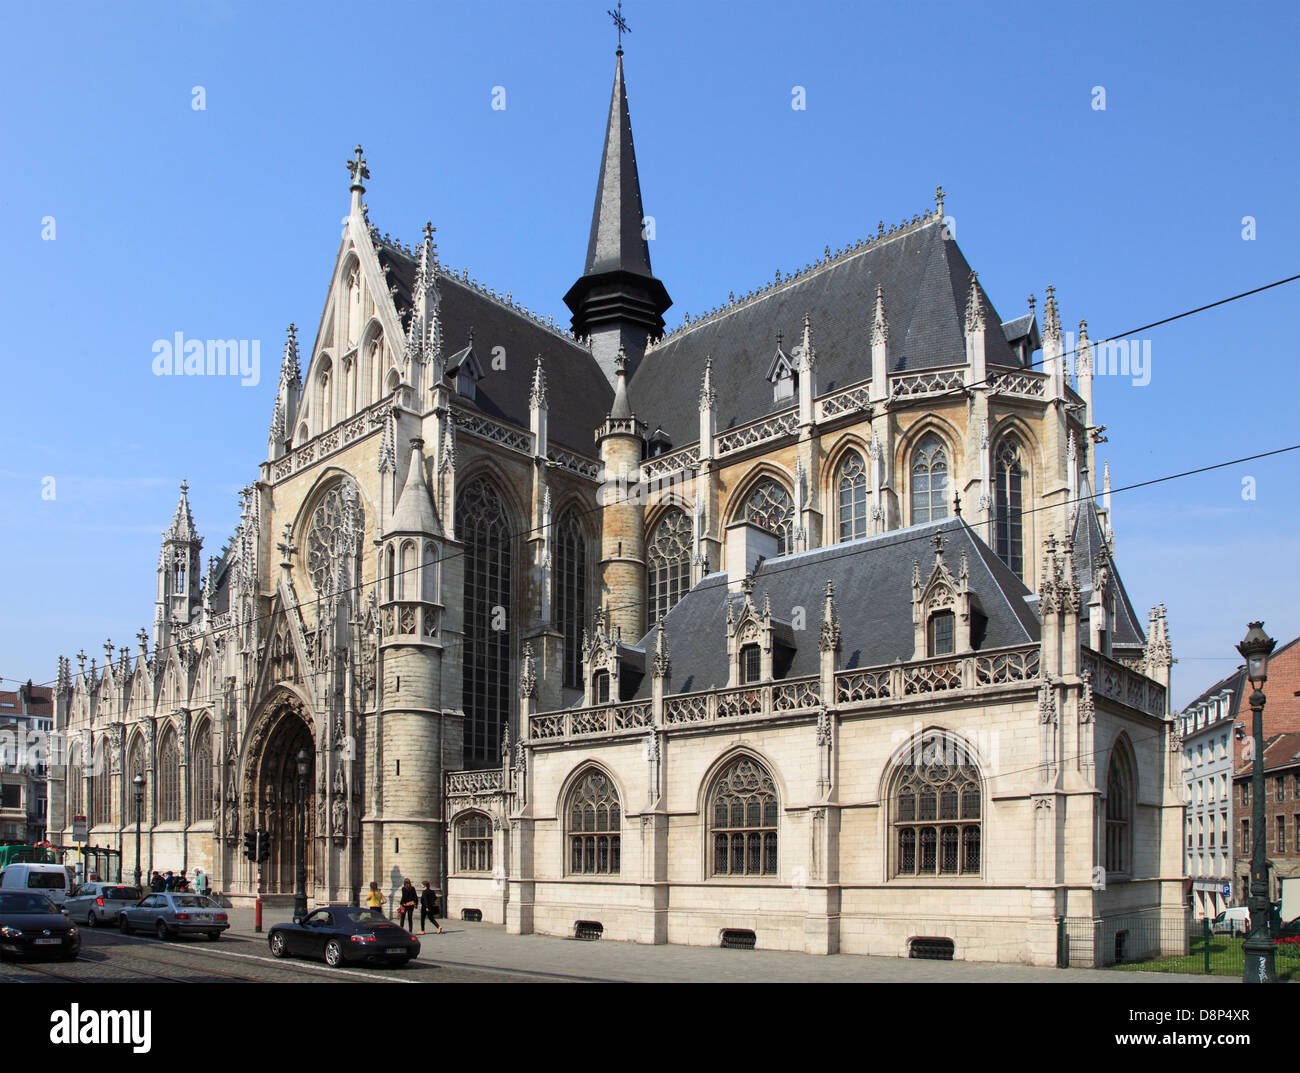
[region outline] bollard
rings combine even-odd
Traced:
[[[1211,973],[1210,954],[1211,928],[1211,922],[1208,915],[1203,918],[1204,971],[1206,975]]]
[[[262,900],[259,895],[255,902],[255,916],[254,929],[255,933],[261,933],[263,929],[262,922]]]

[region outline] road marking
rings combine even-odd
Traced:
[[[265,956],[246,954],[225,950],[203,947],[201,952],[205,955],[215,955],[252,960],[287,970],[298,969],[325,973],[331,975],[351,975],[378,982],[398,984],[413,984],[419,982],[414,980],[386,978],[375,974],[344,968],[333,968],[304,962],[299,959],[277,959]],[[122,936],[117,937],[126,942],[149,945],[148,941],[131,936]]]

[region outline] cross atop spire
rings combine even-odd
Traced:
[[[371,177],[359,143],[354,149],[354,159],[347,161],[346,165],[352,180],[350,187],[351,195],[351,215],[364,217],[365,213],[364,206],[361,199],[365,192],[364,181]]]
[[[618,0],[617,6],[617,10],[611,10],[607,11],[616,26],[618,34],[618,48],[617,53],[620,57],[623,53],[621,40],[622,34],[626,32],[631,33],[630,28],[623,17],[621,9],[622,5],[622,0]]]

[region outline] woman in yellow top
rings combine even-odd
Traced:
[[[369,908],[378,911],[382,911],[382,906],[385,899],[383,894],[379,889],[376,881],[371,881],[369,890],[367,894],[367,903]]]

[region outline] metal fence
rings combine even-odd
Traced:
[[[1187,920],[1162,915],[1157,911],[1098,919],[1084,918],[1058,918],[1057,967],[1085,967],[1242,977],[1244,968],[1243,934],[1213,933],[1209,919]],[[1275,941],[1275,961],[1278,979],[1300,981],[1300,937],[1287,937]]]

